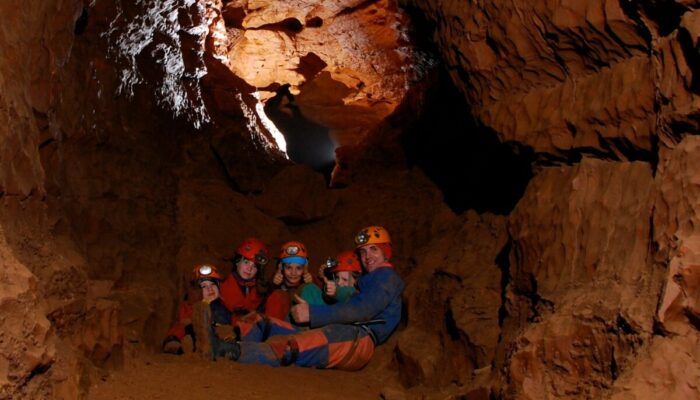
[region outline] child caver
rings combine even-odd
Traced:
[[[163,352],[180,355],[184,353],[182,341],[189,335],[192,343],[192,352],[196,351],[197,338],[192,324],[193,310],[196,303],[202,301],[208,304],[215,300],[219,297],[219,284],[221,277],[216,269],[213,265],[202,264],[195,266],[190,275],[188,289],[184,299],[178,310],[177,319],[175,323],[169,330],[162,346]]]
[[[334,258],[329,256],[325,264],[321,266],[320,272],[320,276],[325,285],[322,291],[317,285],[305,285],[300,292],[300,297],[309,304],[322,304],[345,303],[356,291],[355,284],[360,275],[362,270],[359,260],[353,251],[343,251]]]
[[[278,287],[270,294],[265,303],[264,312],[266,316],[283,320],[289,321],[289,311],[295,294],[298,294],[301,289],[312,282],[312,276],[308,272],[308,253],[306,247],[302,242],[296,241],[291,241],[283,244],[280,250],[278,269],[273,279],[273,284]]]

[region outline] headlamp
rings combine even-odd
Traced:
[[[261,265],[265,265],[268,263],[268,259],[266,255],[265,255],[263,251],[259,251],[255,256],[256,263]]]
[[[202,265],[199,269],[198,271],[201,276],[207,276],[211,274],[213,270],[211,266],[207,265]]]
[[[368,230],[362,230],[356,235],[355,239],[355,243],[358,245],[362,245],[367,243],[369,239],[369,235],[367,231]]]
[[[297,246],[290,246],[286,248],[286,253],[289,255],[294,255],[298,254],[299,250],[299,247]]]
[[[330,269],[335,268],[338,264],[338,260],[332,257],[328,257],[326,261],[325,262],[325,267],[326,269]]]

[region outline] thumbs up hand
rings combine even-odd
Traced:
[[[290,312],[295,322],[299,324],[308,323],[310,319],[309,310],[309,304],[295,293],[294,297],[297,304],[292,307],[291,308]]]

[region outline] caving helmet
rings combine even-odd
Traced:
[[[279,259],[280,263],[284,264],[295,263],[306,265],[308,264],[308,253],[304,244],[298,241],[290,241],[283,244],[280,250]]]
[[[387,260],[391,258],[392,255],[391,240],[390,236],[387,230],[381,226],[368,226],[368,227],[361,229],[355,236],[356,251],[363,247],[371,244],[375,244],[381,248]]]
[[[241,256],[258,265],[264,265],[268,263],[269,259],[269,253],[266,247],[259,239],[255,238],[247,238],[240,244],[236,251],[237,254]]]
[[[329,258],[326,262],[326,267],[330,273],[335,273],[343,271],[347,271],[355,273],[361,273],[362,270],[359,259],[353,251],[343,251],[334,258]]]
[[[196,265],[192,272],[192,280],[200,283],[203,281],[211,281],[218,285],[219,281],[221,280],[221,276],[218,272],[215,266],[208,264]]]

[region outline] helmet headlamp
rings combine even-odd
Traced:
[[[297,246],[288,246],[286,249],[286,253],[289,255],[295,255],[299,253],[299,247]]]
[[[362,245],[367,243],[369,239],[369,235],[366,229],[361,231],[356,235],[355,239],[355,243],[358,245]]]
[[[262,265],[266,265],[268,262],[269,261],[267,256],[266,256],[265,252],[261,251],[255,255],[255,262],[258,264]]]
[[[200,276],[207,276],[211,274],[213,270],[211,266],[207,265],[204,265],[200,266],[198,271],[199,271]]]
[[[338,260],[332,257],[328,257],[326,261],[325,262],[325,267],[326,269],[330,269],[335,268],[338,264]]]

